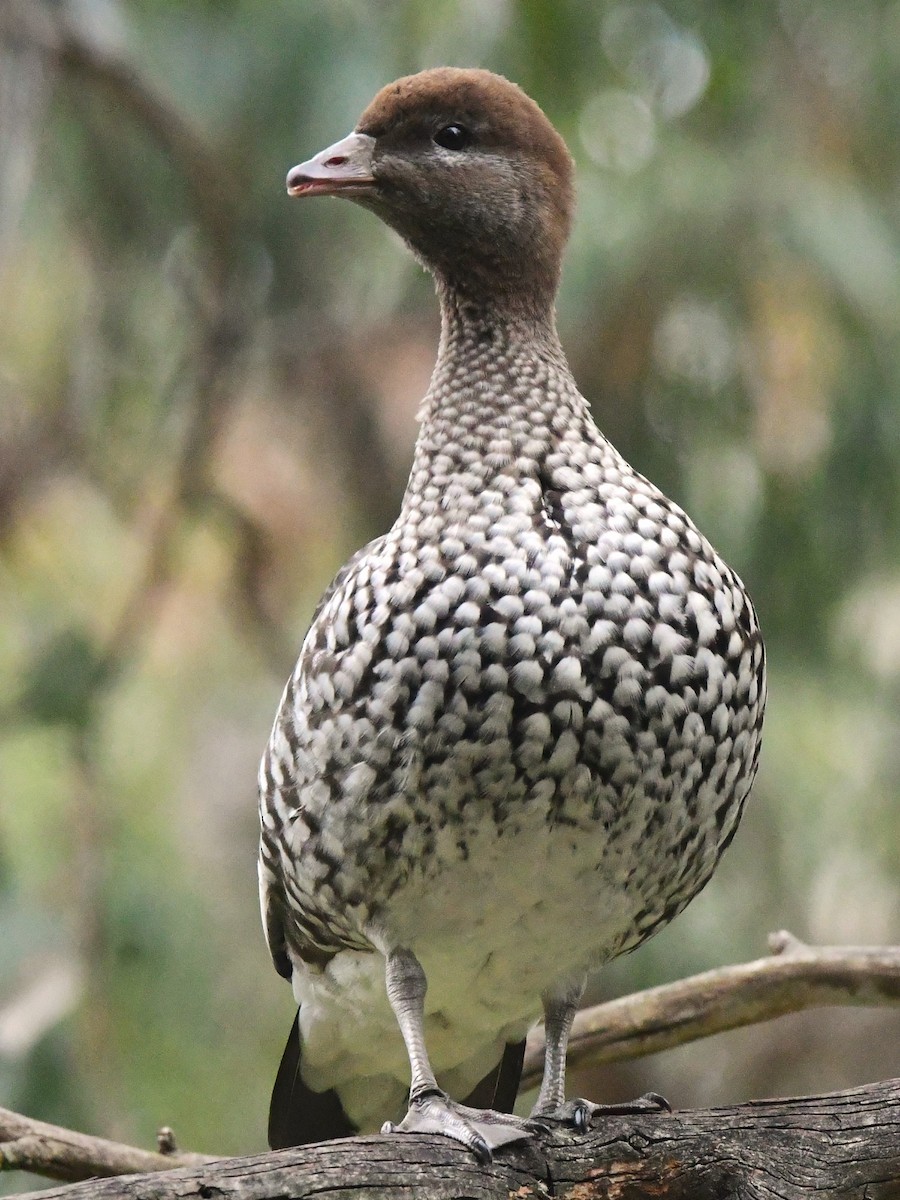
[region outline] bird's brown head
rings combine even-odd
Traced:
[[[573,208],[573,165],[566,145],[536,103],[514,84],[490,71],[439,67],[400,79],[382,89],[363,113],[353,133],[288,173],[287,184],[290,195],[343,195],[374,211],[401,235],[438,280],[438,286],[465,301],[506,308],[540,311],[552,308]]]

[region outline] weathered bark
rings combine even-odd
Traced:
[[[521,1200],[551,1195],[577,1200],[814,1200],[840,1196],[842,1200],[894,1200],[900,1196],[900,1079],[830,1095],[747,1104],[725,1108],[601,1119],[592,1133],[584,1138],[561,1132],[500,1152],[491,1167],[481,1167],[467,1151],[442,1137],[412,1135],[359,1138],[250,1157],[224,1159],[199,1167],[80,1183],[40,1193],[44,1200],[304,1200],[309,1197],[349,1200]]]
[[[172,1170],[176,1166],[197,1165],[215,1160],[209,1156],[190,1153],[182,1155],[176,1151],[153,1152],[25,1117],[0,1107],[0,1170],[31,1170],[60,1180],[84,1180],[90,1176],[118,1176],[130,1173]]]

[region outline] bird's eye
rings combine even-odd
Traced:
[[[446,149],[456,151],[464,149],[471,142],[471,136],[467,128],[455,123],[443,127],[435,133],[433,139],[436,144]]]

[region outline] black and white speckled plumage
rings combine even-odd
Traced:
[[[304,1044],[303,1079],[316,1090],[335,1087],[352,1122],[365,1130],[402,1109],[409,1076],[407,1057],[384,993],[382,955],[401,945],[416,954],[428,979],[426,1030],[434,1071],[451,1094],[464,1095],[540,1012],[540,995],[642,942],[675,916],[707,882],[737,826],[756,767],[764,702],[764,652],[756,617],[744,587],[680,508],[632,468],[599,432],[566,364],[552,321],[472,302],[439,279],[444,323],[438,361],[426,400],[409,483],[396,523],[345,565],[318,607],[281,705],[261,771],[261,892],[268,940],[279,971],[293,978]]]

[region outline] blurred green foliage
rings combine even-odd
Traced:
[[[290,993],[271,969],[257,922],[255,764],[314,602],[346,554],[389,524],[399,500],[437,336],[430,282],[373,217],[346,204],[286,202],[285,170],[346,132],[377,88],[397,75],[440,63],[490,66],[522,83],[563,131],[579,164],[580,206],[559,304],[562,337],[601,426],[632,461],[685,506],[750,585],[767,636],[772,678],[762,769],[743,827],[712,886],[670,930],[597,980],[598,997],[763,953],[767,931],[782,926],[814,942],[896,942],[900,920],[900,119],[900,2],[795,0],[743,6],[720,0],[203,0],[6,0],[0,19],[0,657],[0,1086],[4,1105],[149,1146],[158,1125],[171,1123],[184,1147],[227,1153],[261,1148],[267,1094],[290,1018]],[[598,1100],[660,1089],[681,1105],[853,1083],[900,1072],[896,1016],[849,1011],[789,1019],[579,1081]]]

